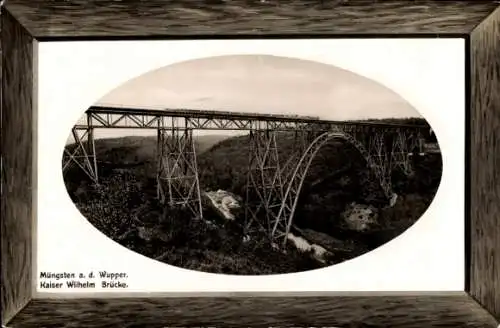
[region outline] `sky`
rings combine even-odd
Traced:
[[[159,109],[175,108],[201,109],[245,112],[317,116],[323,119],[336,120],[399,117],[420,117],[417,111],[400,96],[377,82],[354,73],[331,65],[305,60],[265,55],[232,55],[192,60],[171,65],[144,74],[123,84],[100,99],[95,105],[108,105]],[[114,135],[134,134],[151,135],[152,132],[143,132],[118,130],[112,131],[102,130],[97,137],[110,137]],[[217,130],[211,134],[224,134]]]

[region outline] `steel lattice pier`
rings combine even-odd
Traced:
[[[203,216],[198,171],[195,148],[192,129],[158,129],[158,156],[157,161],[158,165],[157,182],[158,197],[162,203],[167,204],[171,207],[176,207],[187,208],[195,217],[202,218]]]
[[[91,180],[94,184],[98,184],[98,180],[97,160],[95,148],[94,133],[94,129],[91,122],[90,114],[87,114],[87,124],[81,127],[72,127],[70,139],[73,143],[66,146],[63,155],[63,173],[67,171],[71,166],[71,164],[75,165],[83,171]]]
[[[412,174],[412,159],[416,153],[424,153],[424,135],[431,133],[426,127],[367,122],[345,122],[325,121],[309,117],[183,110],[161,111],[116,108],[90,107],[84,121],[78,122],[72,129],[73,144],[66,146],[63,158],[63,171],[74,165],[83,171],[95,184],[99,183],[94,131],[99,128],[132,128],[157,130],[157,196],[165,206],[187,208],[193,216],[203,218],[203,211],[195,145],[193,135],[193,130],[249,130],[249,160],[247,177],[244,224],[245,233],[250,234],[257,231],[264,232],[273,243],[285,245],[299,200],[300,192],[312,161],[323,145],[334,139],[340,139],[355,147],[363,157],[373,176],[378,182],[384,194],[392,206],[396,200],[391,181],[393,171],[397,169],[408,175]],[[280,132],[293,136],[292,148],[280,153]]]

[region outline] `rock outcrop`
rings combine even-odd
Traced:
[[[219,213],[221,217],[227,220],[235,220],[235,216],[232,211],[241,208],[240,202],[242,201],[241,197],[229,192],[220,189],[216,191],[212,191],[204,192],[204,196],[206,196],[210,201],[210,205]]]
[[[341,216],[344,221],[349,229],[354,230],[359,232],[363,232],[368,230],[375,225],[378,224],[378,212],[376,208],[372,206],[368,205],[358,204],[353,202],[347,206]]]

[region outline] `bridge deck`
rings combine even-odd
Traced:
[[[381,122],[375,122],[366,120],[354,121],[341,121],[323,120],[318,117],[293,115],[265,114],[207,110],[181,109],[147,109],[123,107],[91,106],[86,113],[102,116],[106,116],[108,123],[94,126],[98,128],[115,127],[126,127],[124,126],[112,126],[110,116],[114,117],[116,121],[120,117],[132,118],[133,116],[148,120],[152,123],[152,119],[161,117],[198,119],[207,120],[233,121],[262,122],[273,122],[278,123],[332,125],[343,126],[347,125],[386,128],[428,129],[428,127],[421,125],[415,125]],[[136,124],[132,127],[139,128],[156,128],[153,124],[146,123],[141,126]],[[240,129],[245,129],[247,126],[239,124]],[[76,125],[84,126],[85,123]]]
[[[246,119],[266,121],[303,122],[318,122],[322,121],[318,117],[308,116],[286,115],[268,114],[248,113],[224,111],[187,109],[146,109],[117,107],[91,106],[87,112],[100,113],[98,114],[141,115],[167,117],[183,117],[198,118],[221,119]]]

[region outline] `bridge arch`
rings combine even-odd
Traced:
[[[393,204],[396,199],[397,195],[393,193],[392,189],[389,184],[385,182],[385,178],[382,171],[378,166],[366,148],[358,141],[354,137],[347,133],[339,130],[335,131],[324,132],[313,140],[306,149],[299,160],[292,174],[284,195],[281,206],[274,224],[271,235],[274,240],[284,236],[283,243],[285,243],[292,224],[299,197],[299,195],[313,159],[315,158],[319,150],[328,142],[335,139],[340,139],[345,141],[352,145],[356,148],[366,161],[369,168],[377,177],[385,195]]]

